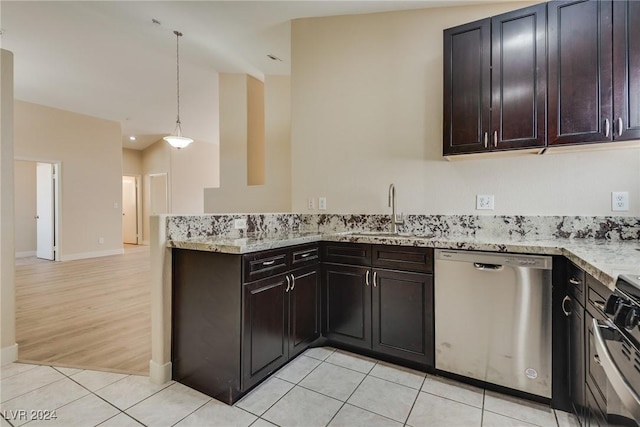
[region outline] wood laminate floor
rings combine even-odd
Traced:
[[[148,366],[151,355],[150,294],[150,264],[149,247],[125,245],[125,255],[120,255],[65,262],[54,262],[35,259],[16,260],[16,330],[20,361],[25,362],[148,375]]]

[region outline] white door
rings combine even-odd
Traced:
[[[132,176],[123,176],[122,185],[122,199],[123,217],[123,243],[130,244],[138,244],[138,221],[137,214],[138,210],[137,203],[137,194],[136,177]]]
[[[54,168],[52,164],[46,163],[37,163],[36,170],[36,183],[37,187],[36,194],[37,242],[37,249],[36,254],[38,258],[50,260],[54,260],[54,246],[55,242],[54,223]]]
[[[155,174],[149,176],[150,180],[150,211],[151,215],[155,215],[159,214],[168,213],[168,186],[167,173]]]

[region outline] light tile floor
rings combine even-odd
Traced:
[[[286,366],[233,406],[228,406],[181,384],[173,382],[161,385],[152,384],[147,377],[15,363],[2,367],[0,378],[0,427],[15,426],[76,426],[81,427],[176,426],[180,427],[233,426],[263,427],[268,426],[361,426],[460,427],[542,426],[571,427],[579,425],[572,415],[535,403],[488,391],[447,379],[430,375],[327,347],[308,350]],[[53,413],[58,417],[52,420],[34,419]]]

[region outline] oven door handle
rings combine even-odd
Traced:
[[[596,351],[602,366],[611,385],[625,407],[635,419],[640,419],[640,398],[629,385],[617,367],[607,347],[603,336],[603,332],[608,335],[615,335],[615,329],[606,325],[601,325],[597,319],[593,319],[593,332],[595,339],[595,343]]]

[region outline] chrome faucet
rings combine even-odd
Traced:
[[[401,215],[400,221],[398,220],[396,212],[396,200],[395,187],[393,183],[389,186],[388,201],[388,206],[392,208],[391,219],[391,225],[392,229],[391,230],[392,234],[398,234],[398,225],[404,225],[404,220]]]

